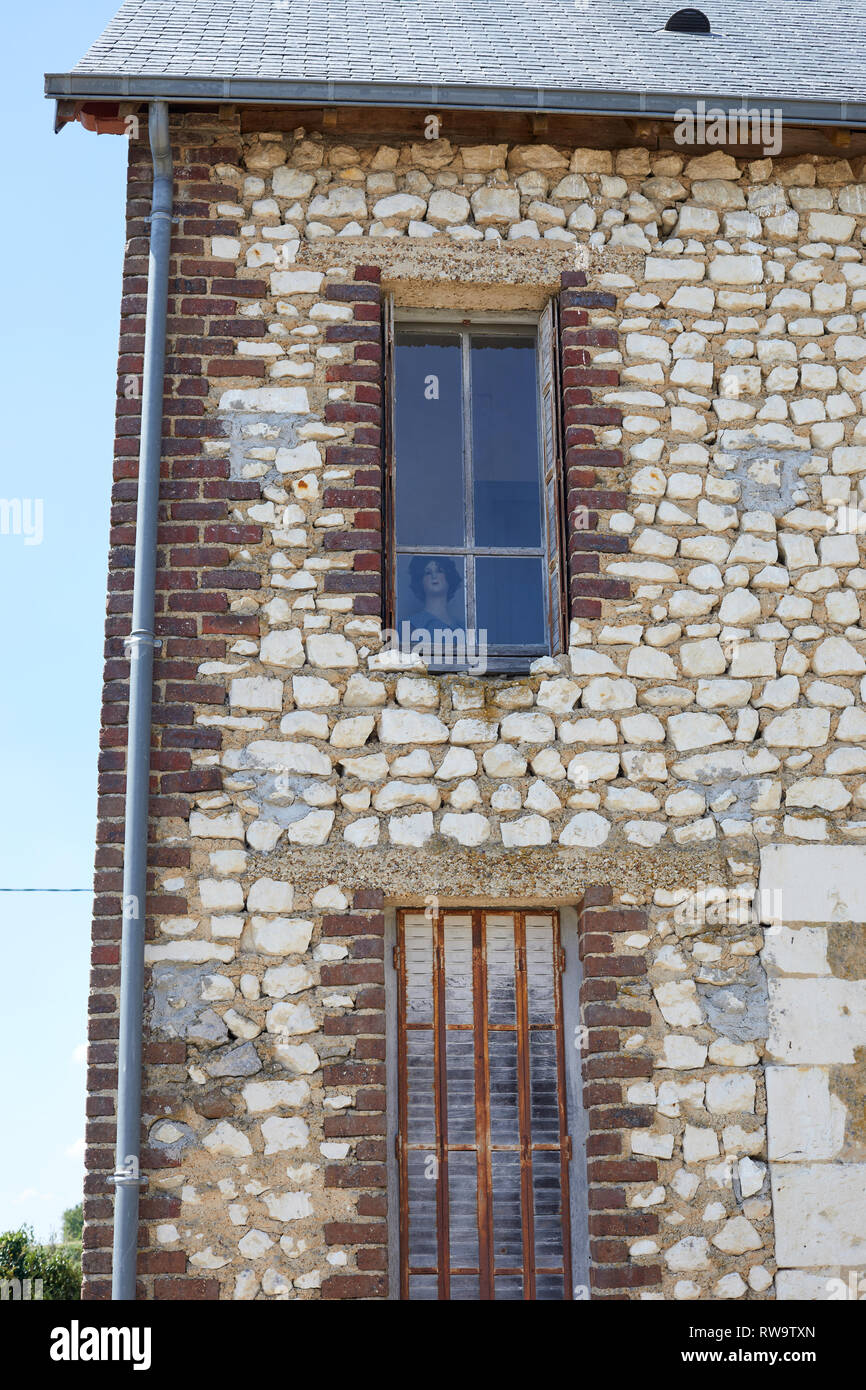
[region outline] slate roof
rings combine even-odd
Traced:
[[[70,74],[49,75],[47,90],[53,96],[203,96],[264,100],[275,82],[283,85],[284,98],[355,102],[359,83],[369,103],[397,104],[393,89],[436,91],[440,99],[465,93],[467,105],[535,106],[541,109],[613,109],[601,94],[646,94],[647,114],[671,107],[663,98],[689,93],[748,100],[778,98],[793,102],[866,102],[866,0],[696,0],[712,23],[710,36],[666,34],[663,24],[684,0],[287,0],[128,0]],[[643,96],[627,109],[643,109]]]

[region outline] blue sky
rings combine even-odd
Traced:
[[[75,125],[53,134],[54,103],[42,97],[43,73],[71,68],[119,7],[119,2],[47,0],[45,5],[11,7],[5,22],[11,60],[3,86],[7,211],[3,220],[3,380],[6,384],[0,498],[30,501],[29,530],[36,541],[37,501],[42,503],[42,543],[27,544],[24,534],[0,534],[0,741],[3,788],[0,887],[87,888],[87,893],[0,893],[3,968],[0,983],[0,1072],[4,1092],[5,1140],[0,1147],[0,1232],[26,1222],[42,1237],[61,1226],[62,1210],[80,1200],[83,1166],[86,1013],[100,693],[123,224],[125,141],[120,137],[96,136]]]

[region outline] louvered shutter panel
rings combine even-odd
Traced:
[[[564,650],[568,640],[567,625],[569,614],[567,587],[567,560],[565,526],[564,462],[562,444],[561,401],[562,397],[559,346],[559,316],[557,298],[550,298],[542,315],[539,330],[539,350],[542,420],[541,424],[547,551],[548,607],[551,632],[551,652],[556,654]]]
[[[383,627],[396,627],[396,558],[395,481],[395,381],[394,346],[394,294],[386,294],[383,303],[383,384],[384,422],[383,455],[383,553],[384,568],[383,583]]]

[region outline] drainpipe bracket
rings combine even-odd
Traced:
[[[134,1177],[128,1174],[124,1173],[119,1174],[115,1173],[108,1176],[106,1182],[114,1187],[133,1186],[137,1186],[141,1188],[146,1188],[149,1184],[149,1179],[144,1176]]]
[[[107,1183],[116,1187],[133,1186],[144,1187],[148,1186],[149,1181],[147,1177],[140,1174],[139,1161],[137,1155],[128,1155],[125,1160],[116,1160],[117,1165],[115,1171],[107,1177]]]
[[[162,639],[156,637],[149,633],[143,632],[136,632],[127,636],[123,639],[124,651],[128,657],[130,654],[130,649],[134,649],[137,646],[149,645],[155,650],[160,650],[163,645]]]
[[[150,224],[156,219],[161,218],[165,218],[169,220],[174,224],[179,224],[181,220],[180,215],[171,215],[166,212],[159,211],[144,216],[143,221]]]

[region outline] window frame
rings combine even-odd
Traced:
[[[439,898],[437,911],[442,914],[501,913],[556,913],[559,919],[559,943],[563,961],[560,979],[564,1052],[566,1133],[570,1142],[567,1162],[571,1272],[574,1300],[590,1299],[590,1247],[587,1166],[588,1117],[583,1102],[580,990],[583,974],[579,951],[577,906],[569,903],[496,902],[492,895],[483,901]],[[386,906],[384,915],[385,973],[385,1058],[387,1169],[388,1300],[402,1302],[401,1277],[400,1074],[400,962],[398,956],[398,914],[424,913],[424,906],[407,903],[403,907]]]
[[[558,299],[552,296],[541,311],[502,311],[413,308],[396,307],[393,294],[386,296],[384,308],[384,339],[385,433],[383,461],[384,483],[384,546],[383,627],[397,628],[396,579],[398,556],[408,551],[418,553],[419,546],[397,546],[396,528],[395,404],[396,400],[395,335],[401,329],[457,330],[461,339],[461,363],[464,495],[466,499],[463,548],[437,546],[425,547],[425,553],[463,556],[467,600],[466,627],[475,628],[474,558],[478,556],[541,558],[543,569],[543,593],[546,639],[542,644],[491,651],[487,659],[487,674],[526,674],[536,659],[559,654],[567,648],[566,616],[567,604],[563,577],[566,571],[565,524],[559,347]],[[470,344],[472,333],[488,336],[522,333],[535,340],[537,476],[542,537],[538,547],[487,547],[468,544],[472,510],[472,410]],[[456,673],[468,669],[460,664],[429,664],[431,673]]]

